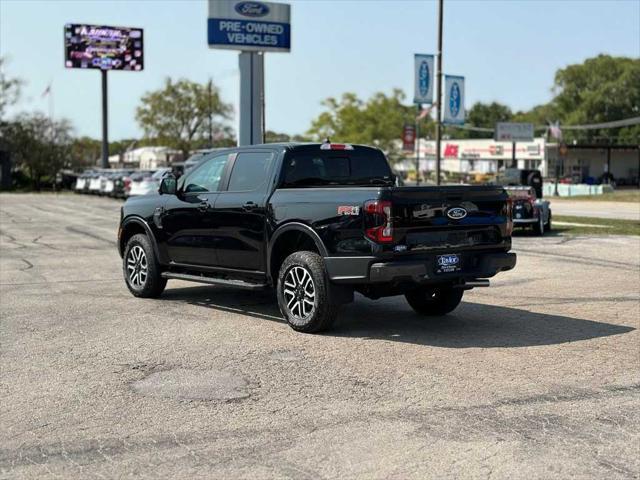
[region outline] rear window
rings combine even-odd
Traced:
[[[284,166],[284,182],[283,187],[294,187],[336,185],[393,185],[393,178],[392,173],[383,154],[377,150],[334,151],[317,149],[317,152],[304,151],[299,153],[295,151],[289,153],[285,159]]]

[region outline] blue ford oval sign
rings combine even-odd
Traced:
[[[460,112],[461,100],[460,88],[457,82],[453,82],[451,86],[450,94],[449,99],[449,106],[450,112],[452,117],[457,117],[459,112]]]
[[[261,2],[249,1],[241,2],[235,5],[235,9],[238,14],[249,17],[263,17],[269,13],[269,7]]]
[[[454,220],[458,220],[462,219],[466,217],[468,212],[465,208],[461,207],[452,207],[454,208],[450,208],[447,212],[447,216],[452,219]]]
[[[429,90],[430,77],[429,66],[426,61],[422,61],[419,68],[419,92],[422,97],[426,96]]]

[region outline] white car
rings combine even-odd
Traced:
[[[85,175],[82,175],[77,178],[75,186],[75,191],[79,193],[81,193],[84,191],[86,183],[88,179]]]
[[[101,190],[103,176],[98,174],[94,174],[96,175],[91,176],[89,180],[89,184],[88,191],[91,194],[99,194]]]
[[[140,172],[131,176],[131,182],[128,196],[139,196],[157,192],[162,178],[166,173],[172,170],[169,168],[162,168],[155,171]]]

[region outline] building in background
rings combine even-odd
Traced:
[[[509,142],[497,142],[491,139],[450,139],[441,141],[441,168],[443,172],[447,172],[467,174],[494,174],[503,169],[511,166],[513,155],[513,144]],[[530,142],[520,142],[516,144],[516,156],[518,168],[541,170],[543,177],[547,175],[546,139],[538,138]],[[435,157],[436,141],[420,139],[420,172],[435,172]],[[396,165],[397,171],[409,171],[415,169],[415,154]]]
[[[582,144],[567,144],[567,151],[564,161],[559,161],[559,176],[565,182],[590,184],[599,183],[614,183],[619,186],[638,186],[640,182],[640,145],[616,145]],[[558,145],[554,143],[547,146],[547,154],[549,166],[549,176],[555,176],[555,170],[558,157]]]
[[[182,156],[180,151],[171,149],[168,147],[155,147],[142,147],[130,150],[118,155],[113,155],[109,157],[109,163],[112,168],[137,168],[147,170],[152,170],[157,168],[170,166],[174,163],[182,161]]]
[[[573,144],[567,145],[567,152],[563,161],[558,161],[558,143],[548,143],[545,138],[537,138],[530,142],[516,142],[516,156],[517,169],[539,169],[544,177],[553,180],[556,175],[556,165],[559,165],[559,177],[563,183],[582,183],[587,184],[614,183],[619,186],[637,186],[640,182],[640,145],[621,145]],[[491,139],[448,139],[441,142],[441,168],[443,172],[457,174],[494,174],[512,165],[512,144],[508,142],[497,142]],[[422,174],[435,171],[435,141],[421,139],[420,144],[420,169]],[[415,170],[415,152],[410,157],[393,166],[398,172],[407,172]]]

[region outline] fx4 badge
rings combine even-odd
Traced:
[[[355,215],[355,216],[359,215],[360,211],[360,207],[358,206],[338,206],[337,212],[339,216],[348,215]]]

